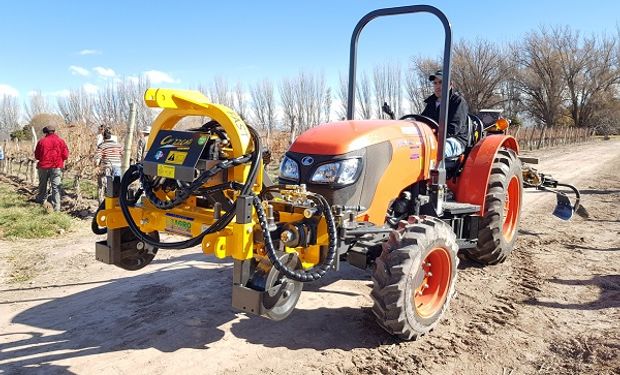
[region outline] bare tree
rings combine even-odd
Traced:
[[[247,105],[247,101],[245,97],[245,94],[242,83],[239,80],[235,86],[232,109],[239,115],[244,122],[248,120]]]
[[[518,66],[511,58],[507,58],[505,64],[506,69],[504,78],[499,87],[499,92],[503,105],[503,109],[505,110],[504,115],[514,121],[518,119],[518,115],[524,108],[522,94],[519,89],[518,80],[517,82]]]
[[[28,128],[28,132],[30,132],[30,129],[34,129],[35,133],[39,137],[43,136],[43,128],[50,125],[54,125],[58,129],[65,128],[65,121],[60,115],[56,114],[45,113],[41,113],[33,117],[29,122],[27,126]]]
[[[339,82],[338,89],[336,93],[336,96],[339,103],[336,113],[337,118],[340,120],[346,119],[347,114],[348,94],[348,78],[341,73],[339,73]]]
[[[20,128],[20,124],[19,123],[21,115],[21,108],[18,102],[18,98],[14,96],[4,95],[0,99],[0,138],[4,138],[10,133]]]
[[[270,142],[272,133],[276,120],[276,114],[275,116],[276,107],[273,84],[269,79],[265,79],[260,82],[252,86],[250,90],[251,99],[252,121],[254,122],[265,132],[268,144]]]
[[[151,83],[147,77],[141,77],[137,80],[124,80],[123,83],[124,90],[126,94],[128,103],[135,103],[136,107],[136,131],[137,131],[151,125],[155,117],[157,110],[148,107],[144,99],[144,95],[147,89],[151,87]]]
[[[332,103],[332,91],[330,87],[327,87],[324,92],[323,101],[321,106],[323,110],[323,116],[319,118],[321,122],[329,122],[330,120],[331,111]]]
[[[409,111],[412,113],[421,113],[425,106],[424,100],[433,93],[433,91],[429,81],[429,75],[437,70],[442,64],[438,61],[433,59],[418,57],[414,57],[411,61],[411,67],[406,75],[406,92],[409,105]]]
[[[453,85],[464,97],[468,104],[471,113],[477,113],[484,108],[492,108],[501,104],[503,99],[500,94],[500,86],[507,70],[504,64],[505,59],[502,52],[497,46],[486,40],[479,39],[473,42],[460,41],[454,46],[453,63],[451,78]]]
[[[356,99],[359,105],[357,108],[357,113],[353,114],[363,119],[370,119],[372,116],[372,112],[373,108],[372,103],[372,92],[369,78],[368,74],[365,70],[361,75],[361,76],[355,87],[356,95]]]
[[[370,119],[372,116],[372,91],[369,78],[368,73],[364,71],[356,82],[355,92],[356,110],[354,117],[364,119]],[[342,74],[339,74],[339,84],[336,97],[340,103],[336,111],[336,114],[339,120],[346,119],[348,107],[348,77],[346,77]]]
[[[79,124],[90,125],[94,123],[93,104],[93,98],[82,89],[75,89],[70,91],[69,95],[66,97],[59,97],[57,100],[57,104],[59,113],[64,119],[67,124]]]
[[[401,69],[399,64],[388,63],[376,66],[373,68],[373,80],[375,92],[376,114],[378,118],[383,118],[382,107],[384,102],[388,103],[397,116],[401,114],[402,86]]]
[[[606,102],[603,108],[595,113],[593,123],[595,124],[594,128],[599,135],[609,136],[610,135],[620,135],[620,99],[611,97],[609,101]]]
[[[234,99],[230,89],[230,86],[226,79],[220,76],[218,76],[213,79],[213,82],[209,91],[211,100],[215,103],[223,105],[233,109],[234,106]]]
[[[601,108],[605,102],[604,97],[614,84],[620,83],[620,71],[617,64],[614,64],[614,54],[617,44],[617,40],[604,37],[598,39],[594,37],[581,38],[578,32],[572,30],[568,27],[553,29],[551,33],[553,46],[558,52],[562,75],[570,102],[569,107],[574,124],[579,127],[592,126],[595,112]]]
[[[109,127],[116,127],[125,122],[128,116],[128,98],[127,93],[123,90],[119,90],[114,86],[110,84],[100,90],[95,94],[93,99],[94,113],[94,117],[97,124]]]
[[[546,29],[542,29],[528,34],[523,41],[512,48],[512,55],[519,68],[515,78],[520,91],[523,95],[523,99],[527,113],[546,127],[554,126],[561,116],[564,93],[564,86],[562,78],[562,69],[558,50],[555,47],[551,36]],[[545,135],[541,133],[541,139]]]
[[[290,131],[290,143],[293,142],[297,135],[298,127],[296,115],[295,96],[295,81],[291,79],[285,78],[281,80],[280,89],[280,96],[282,108],[284,126]]]
[[[37,115],[47,113],[52,113],[54,112],[50,104],[47,99],[40,90],[36,90],[30,94],[30,103],[26,107],[26,119],[28,123]]]
[[[331,94],[325,83],[324,74],[316,75],[310,73],[300,72],[295,79],[284,79],[281,84],[280,92],[284,115],[284,120],[289,124],[289,128],[291,132],[291,143],[295,138],[298,132],[304,131],[313,126],[319,124],[327,120],[326,114],[329,114],[331,103]]]

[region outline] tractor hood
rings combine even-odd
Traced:
[[[382,142],[414,136],[421,136],[421,130],[417,124],[409,121],[381,120],[347,120],[322,124],[308,130],[299,136],[291,146],[290,151],[303,154],[326,155],[340,155],[359,150]]]

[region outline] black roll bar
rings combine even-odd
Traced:
[[[353,120],[355,112],[356,63],[357,57],[357,45],[360,33],[365,26],[372,20],[379,17],[424,12],[433,14],[442,22],[445,34],[443,64],[442,98],[444,98],[440,107],[439,124],[437,165],[431,168],[431,199],[436,211],[438,215],[442,214],[443,191],[445,187],[446,175],[445,170],[444,153],[447,129],[446,124],[449,102],[449,92],[451,57],[452,32],[450,24],[445,14],[435,7],[427,5],[413,5],[407,6],[378,9],[371,12],[362,17],[355,27],[351,39],[350,50],[349,73],[347,107],[347,120]]]

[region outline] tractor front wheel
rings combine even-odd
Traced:
[[[374,284],[371,296],[374,302],[373,311],[380,325],[389,333],[406,340],[413,340],[425,334],[435,327],[446,310],[454,294],[458,263],[456,237],[450,226],[438,219],[410,217],[409,223],[392,232],[384,247],[382,254],[377,258],[372,276]]]
[[[514,246],[518,231],[521,213],[523,186],[521,164],[514,151],[509,149],[500,149],[497,154],[489,178],[483,216],[478,236],[477,248],[468,250],[467,254],[469,258],[481,264],[490,265],[501,263],[507,258]]]

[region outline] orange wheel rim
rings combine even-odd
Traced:
[[[447,250],[443,248],[434,248],[424,259],[421,266],[424,276],[421,283],[414,292],[412,298],[417,314],[424,318],[430,317],[442,309],[446,299],[452,275],[452,264],[450,256]]]
[[[515,233],[517,225],[519,211],[520,209],[520,186],[518,176],[513,176],[510,181],[506,193],[504,208],[504,220],[502,230],[504,238],[508,241],[511,241]]]

